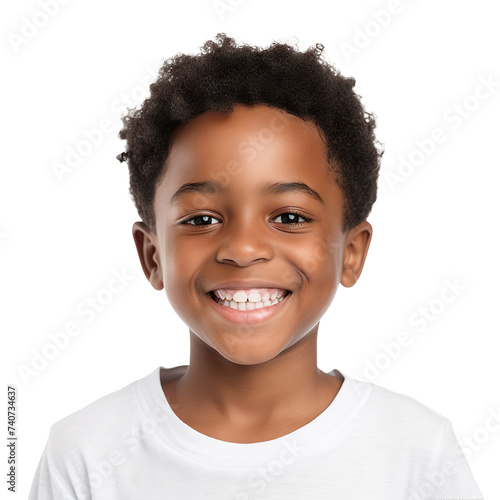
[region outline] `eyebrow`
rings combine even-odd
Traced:
[[[261,194],[279,194],[291,192],[300,192],[307,195],[323,205],[325,205],[324,201],[321,197],[318,192],[301,182],[278,182],[264,185],[261,190]],[[192,192],[197,192],[215,194],[220,193],[227,194],[229,191],[227,187],[220,184],[209,181],[200,181],[202,182],[187,183],[182,185],[174,194],[171,198],[170,203],[171,205],[185,194]]]

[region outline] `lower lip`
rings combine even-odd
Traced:
[[[214,306],[216,311],[222,316],[228,320],[237,323],[250,323],[254,324],[263,322],[281,311],[288,300],[292,293],[289,291],[285,298],[276,304],[274,305],[246,311],[238,310],[225,306],[219,304],[211,297],[211,293],[207,293],[209,302]]]

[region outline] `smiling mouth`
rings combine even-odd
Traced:
[[[242,302],[237,302],[233,300],[223,300],[216,296],[212,290],[210,293],[211,298],[218,304],[235,310],[246,311],[265,308],[270,307],[277,304],[282,301],[289,296],[292,292],[288,291],[282,296],[273,300],[269,300],[262,302],[252,302],[248,301]]]

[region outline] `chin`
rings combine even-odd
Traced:
[[[260,346],[256,346],[245,340],[232,338],[233,339],[226,339],[225,345],[211,346],[220,356],[232,363],[244,366],[252,366],[266,363],[276,358],[282,352],[278,349],[270,349],[270,345]]]

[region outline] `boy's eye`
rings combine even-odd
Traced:
[[[271,221],[275,221],[279,224],[283,224],[287,226],[300,226],[307,223],[311,221],[311,219],[302,214],[294,212],[285,212],[271,219]],[[218,219],[212,216],[208,215],[198,215],[186,220],[181,223],[198,227],[203,226],[213,225],[214,224],[211,220],[218,221]]]
[[[287,212],[277,216],[274,220],[281,218],[282,219],[280,223],[283,223],[287,225],[300,225],[310,221],[310,220],[312,220],[305,216],[298,213],[292,212]]]
[[[185,221],[184,220],[184,224],[194,225],[197,226],[210,225],[210,219],[216,220],[218,220],[213,217],[208,215],[200,215],[193,217]],[[190,222],[193,221],[195,222]]]

